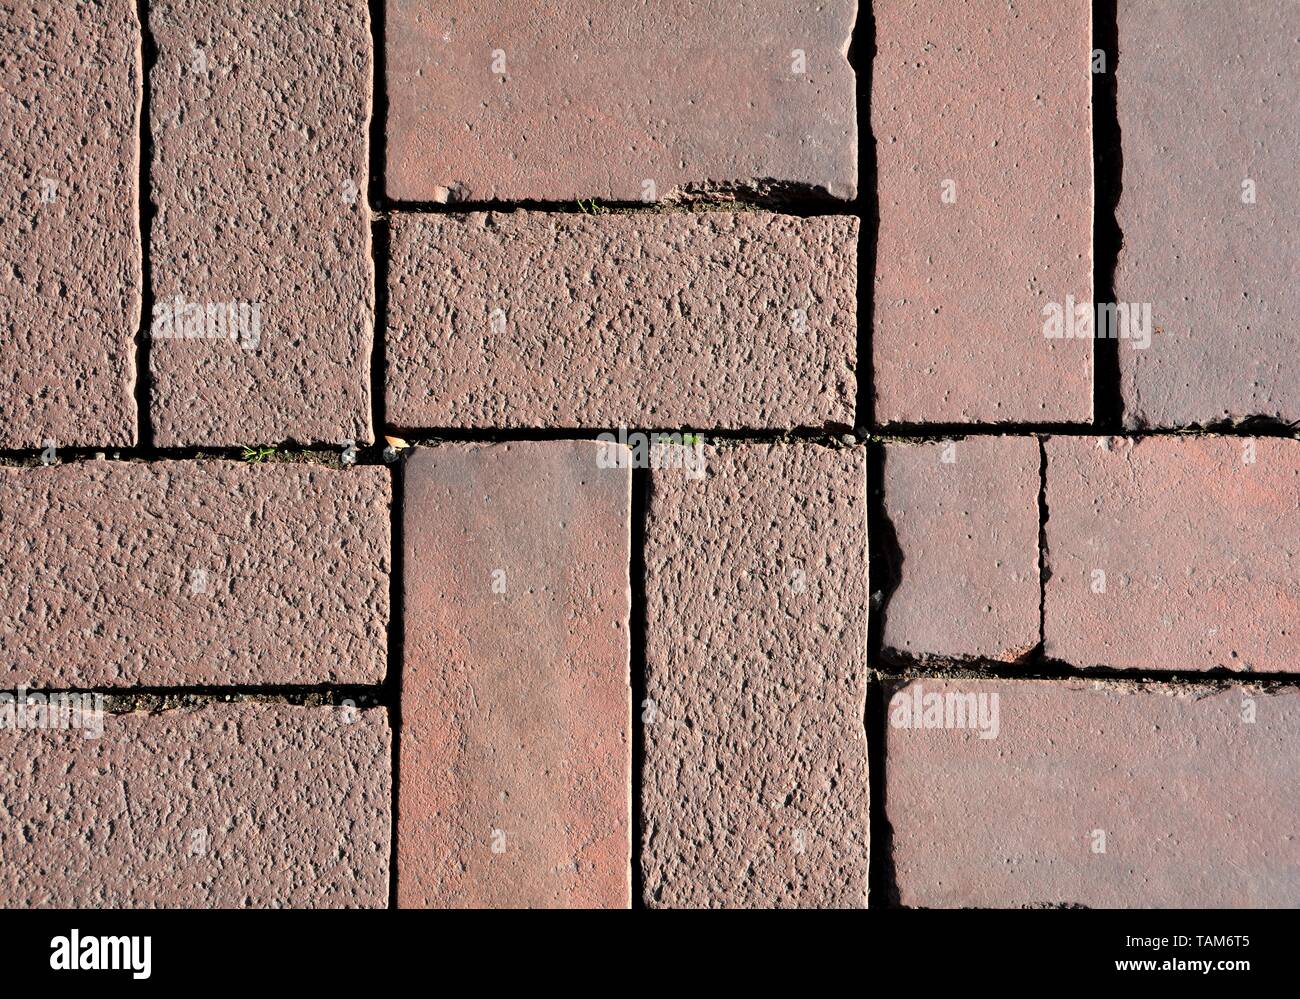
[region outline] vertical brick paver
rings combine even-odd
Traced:
[[[75,4],[54,0],[0,6],[0,188],[5,192],[0,227],[0,448],[131,445],[136,439],[135,338],[140,319],[141,273],[139,218],[139,111],[141,99],[140,31],[134,2]]]
[[[803,187],[839,198],[853,199],[857,184],[854,75],[846,57],[857,5],[850,0],[772,4],[667,2],[645,5],[583,0],[553,0],[546,4],[474,0],[387,0],[386,37],[388,109],[386,189],[391,198],[417,201],[564,200],[593,197],[621,200],[656,200],[684,191],[739,187],[766,193]]]
[[[886,813],[892,833],[891,865],[902,905],[930,907],[1294,907],[1300,903],[1300,843],[1294,834],[1300,819],[1300,783],[1294,761],[1300,730],[1300,692],[1288,690],[1070,682],[920,679],[888,689],[886,708]]]
[[[152,416],[158,445],[372,441],[369,389],[374,303],[369,214],[364,193],[369,177],[367,130],[371,112],[372,48],[365,2],[308,0],[290,10],[255,0],[158,0],[150,5],[150,29],[158,51],[151,84],[152,197],[157,208],[151,244],[152,282],[156,300],[151,321]]]
[[[1031,437],[999,437],[910,445],[888,445],[884,471],[885,509],[897,543],[899,580],[884,611],[884,645],[912,657],[982,657],[1012,662],[1039,645],[1040,586],[1038,560],[1040,468],[1038,440]]]
[[[403,907],[490,906],[628,906],[630,899],[629,470],[599,467],[600,446],[591,440],[489,445],[444,445],[416,451],[406,464],[403,518],[405,617],[398,841],[398,903]]]
[[[678,468],[653,471],[646,535],[646,702],[641,707],[645,741],[641,856],[646,904],[665,907],[864,906],[867,900],[869,788],[864,725],[866,608],[865,466],[862,449],[834,450],[806,444],[740,444],[707,451],[707,478],[697,478]]]
[[[1045,337],[1045,306],[1091,301],[1092,184],[1089,93],[1090,5],[1084,0],[969,0],[965,2],[887,0],[874,4],[877,52],[873,62],[872,119],[879,173],[879,224],[874,297],[874,385],[878,423],[1084,422],[1091,418],[1091,340]]]
[[[1173,436],[1140,439],[1104,438],[1051,438],[1047,443],[1047,562],[1050,572],[1045,595],[1045,649],[1047,656],[1079,666],[1101,665],[1129,669],[1300,672],[1300,440]]]

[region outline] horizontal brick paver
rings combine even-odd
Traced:
[[[518,212],[453,216],[407,216],[394,219],[391,249],[387,385],[388,420],[405,427],[590,427],[628,425],[758,428],[853,423],[856,377],[856,218],[845,217],[802,218],[753,212],[625,214],[596,217]]]
[[[901,903],[909,906],[1294,907],[1300,903],[1300,843],[1294,834],[1300,819],[1300,786],[1294,754],[1300,734],[1300,692],[1103,683],[921,679],[886,691],[886,813],[892,833],[892,865]],[[950,706],[952,723],[966,720],[966,727],[944,727]]]
[[[1047,561],[1050,571],[1045,600],[1045,652],[1073,665],[1178,671],[1223,668],[1245,671],[1300,672],[1300,441],[1281,439],[1172,437],[1144,438],[1051,438],[1047,443]]]
[[[0,834],[0,905],[93,908],[384,907],[388,896],[391,748],[386,712],[344,706],[313,708],[243,702],[151,713],[104,714],[99,738],[86,738],[94,729],[0,731],[0,809],[7,817]]]
[[[216,461],[163,461],[148,463],[93,461],[43,468],[0,468],[0,663],[1,686],[92,687],[310,684],[382,682],[385,674],[389,575],[389,478],[385,469],[370,467],[339,471],[308,464],[247,465]]]
[[[1092,186],[1089,89],[1090,5],[1084,0],[969,0],[965,2],[888,0],[874,4],[877,52],[873,60],[872,115],[879,174],[879,224],[874,297],[874,381],[877,422],[1082,422],[1091,419],[1091,340],[1046,338],[1044,306],[1091,301]]]
[[[1293,0],[1198,4],[1184,0],[1121,0],[1119,7],[1118,112],[1123,144],[1123,191],[1116,215],[1124,236],[1114,282],[1119,301],[1150,305],[1154,333],[1146,350],[1120,344],[1120,365],[1126,424],[1133,427],[1206,425],[1258,416],[1300,422],[1300,173],[1296,166],[1300,127],[1296,106],[1300,85],[1300,5]]]
[[[816,446],[743,444],[707,450],[708,478],[694,478],[681,469],[655,470],[646,529],[646,702],[641,706],[644,740],[641,861],[646,904],[665,907],[863,906],[868,898],[868,768],[863,724],[867,601],[864,456],[861,449],[832,450]]]
[[[849,200],[857,193],[854,73],[846,58],[857,5],[849,0],[782,4],[662,2],[651,4],[612,4],[596,0],[554,0],[544,5],[493,0],[461,0],[445,3],[388,0],[386,20],[387,95],[387,191],[390,197],[416,201],[605,198],[620,200],[666,197],[681,189],[745,186],[764,191],[802,185]]]
[[[1031,651],[1039,642],[1040,585],[1038,567],[1040,465],[1037,439],[998,437],[915,445],[895,444],[887,447],[884,474],[885,509],[897,541],[900,576],[884,613],[884,645],[913,657],[983,657],[1011,662]]]
[[[140,317],[141,273],[138,195],[139,181],[140,32],[135,3],[73,4],[58,0],[0,7],[0,188],[5,192],[0,224],[0,447],[133,445],[136,436],[135,339]]]
[[[599,445],[588,440],[490,445],[444,445],[416,451],[407,462],[403,510],[405,619],[398,841],[398,899],[400,906],[628,906],[630,899],[629,470],[598,466]]]
[[[371,112],[372,48],[365,2],[306,0],[291,11],[257,0],[155,0],[150,6],[150,27],[158,60],[151,73],[152,197],[157,207],[150,250],[155,307],[151,318],[151,411],[157,443],[163,446],[372,440],[369,387],[374,315],[374,272],[365,192],[369,175],[367,131]],[[238,329],[226,319],[234,303]]]

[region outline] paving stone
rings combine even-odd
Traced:
[[[313,708],[243,701],[158,713],[102,714],[97,726],[61,730],[41,727],[0,731],[0,810],[8,817],[0,833],[5,862],[0,867],[0,903],[6,907],[151,908],[383,907],[387,904],[391,798],[391,747],[386,711],[343,706]]]
[[[1300,902],[1300,843],[1294,833],[1300,818],[1300,787],[1294,752],[1300,733],[1300,691],[1068,681],[991,681],[922,679],[887,690],[885,809],[892,835],[891,860],[901,905],[924,907],[994,907],[1217,908],[1296,907]]]
[[[150,27],[158,57],[151,74],[152,198],[157,208],[150,250],[155,302],[151,325],[152,420],[160,446],[372,441],[369,389],[374,317],[374,271],[365,191],[369,174],[367,135],[371,113],[372,51],[367,6],[360,0],[306,0],[290,10],[252,0],[158,0],[150,5]]]
[[[0,678],[0,687],[22,684],[57,688],[354,683],[380,683],[385,677],[390,551],[388,472],[375,466],[338,471],[312,464],[259,464],[204,460],[143,462],[89,461],[43,468],[0,467]]]
[[[1300,422],[1300,287],[1295,262],[1300,253],[1300,176],[1295,167],[1300,128],[1294,105],[1300,88],[1300,5],[1288,0],[1226,4],[1120,0],[1119,7],[1118,113],[1123,142],[1123,191],[1116,215],[1124,236],[1114,281],[1119,301],[1150,305],[1153,331],[1148,349],[1130,349],[1142,340],[1120,345],[1120,363],[1125,422],[1130,427],[1207,426],[1261,417]]]
[[[515,212],[452,216],[404,216],[392,219],[387,380],[387,417],[401,427],[512,427],[699,426],[741,428],[853,425],[856,384],[856,219],[848,216],[798,217],[752,212],[583,215]]]
[[[694,478],[680,469],[653,470],[645,539],[647,637],[641,856],[645,904],[656,907],[858,907],[866,905],[868,886],[868,768],[864,730],[867,603],[864,453],[860,448],[836,450],[805,444],[742,444],[707,450],[707,479]]]
[[[1300,672],[1300,442],[1286,439],[1168,436],[1140,438],[1051,438],[1047,443],[1047,563],[1050,571],[1045,598],[1045,649],[1047,656],[1080,666],[1167,670]]]
[[[401,907],[627,907],[630,902],[630,728],[629,645],[630,471],[598,464],[601,446],[590,440],[423,447],[406,459],[404,489],[404,622],[397,898]]]
[[[701,4],[676,0],[647,5],[609,4],[591,0],[553,0],[542,10],[524,11],[507,2],[416,2],[389,0],[386,13],[387,131],[387,193],[392,198],[417,201],[562,200],[595,197],[622,201],[665,198],[684,192],[742,189],[779,194],[800,186],[848,200],[856,194],[855,77],[846,57],[857,6],[853,0],[822,2]]]
[[[1031,437],[972,437],[961,440],[914,445],[892,444],[885,449],[884,492],[887,517],[896,537],[899,579],[885,609],[883,634],[885,647],[910,657],[985,658],[1011,662],[1033,650],[1039,643],[1040,578],[1038,572],[1040,464],[1038,439]]]
[[[1049,307],[1091,302],[1092,178],[1090,87],[1091,13],[1087,0],[970,0],[959,5],[941,0],[888,0],[875,4],[876,54],[873,61],[872,118],[879,177],[879,226],[874,293],[874,378],[877,423],[1085,422],[1091,420],[1091,339],[1048,338],[1045,333]]]
[[[142,277],[139,223],[139,108],[141,99],[140,32],[135,3],[79,4],[37,0],[0,8],[0,182],[7,208],[0,220],[0,292],[6,320],[0,326],[0,448],[133,445],[136,437],[135,339],[140,323]]]

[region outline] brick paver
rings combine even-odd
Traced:
[[[873,62],[872,120],[879,174],[879,224],[874,295],[874,385],[878,423],[1082,422],[1091,419],[1091,340],[1045,337],[1046,307],[1091,302],[1092,180],[1089,94],[1090,6],[1085,0],[969,0],[964,2],[887,0],[874,5],[877,53]]]
[[[134,342],[140,319],[141,271],[138,199],[141,75],[136,3],[80,4],[41,0],[0,7],[0,188],[5,192],[0,222],[0,448],[130,445],[136,437]]]
[[[405,427],[511,427],[698,426],[756,428],[853,424],[856,386],[856,218],[839,216],[804,218],[756,212],[583,215],[516,212],[453,216],[406,216],[394,220],[391,247],[387,385],[388,420]]]
[[[897,542],[898,583],[884,611],[885,648],[914,657],[979,657],[1010,661],[1029,653],[1039,642],[1040,583],[1038,570],[1040,465],[1038,441],[1031,437],[974,438],[916,445],[888,445],[884,470],[885,508]]]
[[[1047,564],[1050,571],[1045,598],[1045,652],[1072,665],[1162,670],[1300,671],[1300,442],[1282,439],[1174,437],[1144,438],[1052,438],[1047,441]]]
[[[386,711],[343,706],[312,708],[243,702],[153,713],[104,714],[98,739],[93,729],[0,731],[0,809],[7,817],[0,836],[5,862],[0,867],[0,906],[15,907],[127,908],[384,907],[388,896],[391,752]]]
[[[1267,692],[1257,689],[1071,682],[920,679],[888,690],[886,702],[886,813],[892,833],[891,864],[901,903],[908,906],[1283,907],[1300,905],[1300,844],[1293,833],[1300,819],[1300,783],[1295,766],[1295,747],[1300,735],[1300,691]]]
[[[1132,427],[1210,425],[1258,416],[1300,422],[1300,211],[1300,178],[1295,154],[1300,145],[1300,120],[1295,111],[1300,85],[1300,4],[1287,0],[1203,4],[1169,0],[1121,0],[1119,7],[1118,113],[1123,143],[1123,191],[1117,214],[1124,238],[1114,281],[1118,300],[1150,306],[1154,330],[1149,349],[1137,350],[1121,344],[1120,365],[1126,424]]]
[[[372,441],[368,374],[373,340],[374,276],[365,193],[369,175],[367,131],[371,110],[372,48],[365,2],[308,0],[288,12],[256,0],[158,0],[150,5],[150,28],[158,53],[151,75],[152,198],[158,208],[152,231],[151,410],[158,445],[234,445],[255,443]]]
[[[311,464],[246,465],[222,461],[162,461],[150,463],[91,461],[44,468],[0,468],[0,671],[0,686],[93,687],[378,683],[385,676],[389,573],[389,480],[386,470],[372,467],[338,471]]]
[[[407,462],[403,512],[405,617],[398,843],[398,902],[402,907],[501,906],[626,907],[630,902],[629,469],[599,467],[600,446],[591,440],[444,446],[418,450]]]
[[[865,466],[862,449],[833,450],[811,445],[741,444],[708,450],[706,479],[668,468],[654,471],[645,538],[646,594],[646,698],[640,709],[644,735],[641,860],[646,904],[659,907],[772,906],[861,906],[866,904],[868,860],[868,771],[864,727],[866,608]]]
[[[419,201],[605,198],[623,201],[666,198],[682,190],[740,187],[779,193],[796,185],[851,200],[857,182],[854,75],[846,57],[857,5],[849,0],[771,4],[703,4],[674,0],[652,4],[611,4],[595,0],[555,0],[541,7],[475,0],[441,3],[388,0],[386,20],[387,93],[387,193],[394,198]]]

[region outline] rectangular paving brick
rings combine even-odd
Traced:
[[[698,4],[684,0],[666,0],[651,5],[559,0],[526,11],[505,0],[461,0],[451,3],[388,0],[385,35],[387,80],[387,193],[392,198],[421,201],[605,198],[624,201],[667,198],[683,191],[740,189],[780,193],[799,185],[845,200],[856,194],[855,77],[846,57],[858,5],[852,0],[771,4]]]
[[[1050,571],[1045,597],[1045,654],[1073,665],[1141,669],[1300,672],[1300,441],[1285,439],[1169,436],[1141,438],[1050,438],[1047,443],[1047,564]]]
[[[150,5],[150,28],[158,58],[151,72],[152,197],[157,209],[150,250],[155,303],[150,322],[151,411],[157,443],[162,446],[372,440],[369,388],[374,316],[374,272],[366,198],[373,56],[367,5],[359,0],[307,0],[288,11],[254,0],[158,0]]]
[[[1147,350],[1121,344],[1120,357],[1125,423],[1131,427],[1206,426],[1264,416],[1292,423],[1300,421],[1300,172],[1295,168],[1300,129],[1295,103],[1300,89],[1300,5],[1291,0],[1206,4],[1160,0],[1118,3],[1118,113],[1123,142],[1123,193],[1116,212],[1124,238],[1114,278],[1119,301],[1150,304],[1154,332]]]
[[[736,428],[853,425],[856,388],[856,218],[842,216],[803,218],[761,212],[647,213],[605,215],[516,213],[404,216],[392,219],[387,352],[387,417],[399,427],[505,427],[702,426]]]
[[[142,276],[139,222],[139,113],[141,98],[140,31],[135,3],[74,4],[53,0],[0,6],[0,182],[6,205],[0,224],[0,295],[5,319],[0,324],[0,447],[129,445],[136,441],[135,338],[140,322]]]
[[[879,178],[879,226],[874,293],[874,376],[877,423],[1085,422],[1091,419],[1092,340],[1045,337],[1052,305],[1061,310],[1092,301],[1092,173],[1090,87],[1091,14],[1088,0],[966,0],[885,0],[874,5],[876,32],[871,111]]]
[[[94,727],[63,730],[43,728],[0,730],[0,812],[7,816],[0,833],[0,905],[5,907],[146,908],[384,907],[387,903],[391,808],[391,744],[386,711],[343,706],[313,708],[243,701],[150,713],[103,714],[101,735],[88,738]]]
[[[645,904],[656,907],[865,907],[868,889],[868,767],[863,719],[866,678],[867,583],[864,452],[861,448],[837,450],[806,444],[740,444],[706,451],[708,478],[698,479],[673,468],[653,471],[646,530],[646,699],[641,708],[644,737],[641,862]]]
[[[390,481],[386,469],[366,466],[338,472],[315,464],[244,464],[222,461],[111,462],[99,460],[41,468],[0,467],[0,686],[94,687],[380,683],[385,676],[390,552]]]
[[[630,471],[601,467],[602,446],[591,440],[443,446],[417,450],[406,460],[404,490],[404,622],[398,849],[398,902],[401,907],[627,907],[630,902],[630,732],[629,645]]]
[[[1040,580],[1038,567],[1040,467],[1039,441],[1032,437],[972,437],[961,440],[921,444],[891,444],[885,449],[884,492],[886,512],[895,537],[898,579],[883,614],[885,648],[910,657],[985,658],[1012,662],[1033,650],[1039,643]]]
[[[891,860],[900,904],[923,907],[1296,907],[1300,902],[1300,839],[1300,782],[1294,760],[1300,733],[1300,691],[1107,683],[922,679],[886,688],[886,814],[892,833]]]

